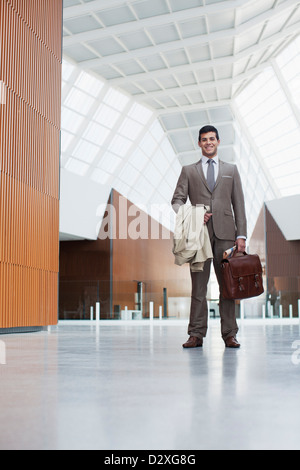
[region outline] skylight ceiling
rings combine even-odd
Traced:
[[[241,157],[235,152],[240,151],[239,139],[246,139],[237,122],[237,113],[232,101],[299,33],[300,19],[300,2],[295,0],[106,0],[64,0],[64,57],[86,71],[105,79],[107,84],[131,96],[137,102],[151,109],[157,117],[182,166],[199,160],[199,150],[197,146],[197,137],[200,126],[209,123],[215,124],[219,129],[221,137],[220,152],[224,160],[239,162]],[[88,101],[79,105],[88,108]],[[90,138],[97,131],[90,129]],[[271,194],[277,195],[275,188]],[[269,187],[270,180],[265,186]]]
[[[193,130],[204,122],[223,121],[231,126],[232,116],[227,107],[237,91],[262,70],[270,59],[299,32],[300,10],[298,0],[238,0],[234,1],[198,0],[64,0],[64,56],[79,64],[82,68],[95,72],[115,86],[134,96],[138,101],[156,110],[182,163],[189,163],[197,151]],[[199,112],[198,118],[192,115],[193,110]],[[232,138],[228,138],[226,145],[232,144]],[[228,134],[225,126],[225,135],[233,134],[232,129]],[[221,105],[220,118],[217,108]],[[210,111],[213,107],[212,117]]]

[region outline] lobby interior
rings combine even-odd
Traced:
[[[0,450],[165,450],[175,451],[226,450],[298,450],[300,446],[298,391],[300,368],[300,37],[300,2],[291,0],[0,0],[0,437]],[[241,349],[226,349],[220,333],[219,290],[213,269],[208,289],[209,329],[202,348],[184,351],[190,308],[191,285],[189,265],[175,266],[172,250],[175,218],[170,202],[182,167],[198,162],[201,156],[198,141],[199,129],[207,123],[218,128],[220,135],[219,159],[238,166],[244,190],[248,225],[247,252],[259,254],[263,270],[264,293],[258,297],[235,302]]]

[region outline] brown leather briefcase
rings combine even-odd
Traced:
[[[226,299],[239,300],[259,296],[264,292],[262,276],[262,267],[260,259],[257,254],[250,255],[244,252],[235,255],[231,258],[223,259],[221,263],[222,282],[221,291],[222,297]]]

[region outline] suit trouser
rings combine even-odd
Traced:
[[[192,286],[190,320],[188,330],[188,334],[202,339],[206,336],[208,325],[208,308],[206,296],[207,296],[207,287],[210,275],[211,264],[212,260],[205,261],[204,271],[196,272],[191,272]],[[231,336],[236,336],[238,329],[235,313],[235,301],[223,299],[220,293],[219,306],[221,321],[221,333],[224,340]],[[212,250],[214,256],[213,261],[215,272],[220,288],[221,282],[221,262],[223,258],[223,253],[234,245],[234,241],[219,240],[212,234],[211,239]]]

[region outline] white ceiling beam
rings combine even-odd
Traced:
[[[188,127],[170,129],[166,130],[163,124],[162,124],[165,134],[168,135],[172,134],[173,135],[177,133],[182,133],[190,131],[195,131],[199,130],[199,126],[186,126]],[[225,121],[221,121],[217,122],[217,126],[231,125],[232,126],[234,125],[234,121],[232,120],[227,120]],[[178,112],[175,114],[182,114],[181,112],[179,113]]]
[[[197,147],[197,141],[193,142],[196,148],[194,150],[190,150],[178,152],[176,152],[177,156],[180,157],[190,156],[194,154],[194,153],[198,154],[200,150]],[[234,145],[234,143],[224,144],[223,145],[221,140],[220,147],[218,148],[223,149],[232,149]],[[197,127],[198,132],[199,132],[201,125],[200,123],[198,129]],[[220,126],[218,122],[215,127],[219,127]]]
[[[277,56],[291,41],[293,41],[298,34],[294,34],[281,41],[276,47],[276,43],[274,44],[275,48],[275,50],[273,49],[271,53],[270,50],[270,46],[265,52],[263,55],[264,57],[264,62],[262,62],[262,56],[258,61],[257,65],[253,66],[249,71],[256,69],[258,67],[263,67],[263,68],[267,67],[271,64],[272,60],[272,58]],[[247,81],[243,81],[238,87],[235,91],[232,97],[233,99],[246,87],[248,82]],[[249,57],[249,63],[252,59],[253,55]],[[269,57],[265,58],[265,57],[268,52],[269,56]],[[245,71],[247,71],[247,67],[246,66]]]
[[[205,110],[212,108],[223,107],[230,106],[231,100],[223,100],[221,101],[212,101],[208,102],[182,106],[178,109],[177,107],[169,108],[164,109],[155,111],[157,117],[160,117],[166,115],[174,114],[178,114],[178,110],[183,113],[188,112],[194,111]]]
[[[187,39],[183,41],[175,41],[176,47],[174,42],[163,45],[146,48],[141,50],[131,51],[90,60],[79,62],[77,66],[87,69],[95,69],[100,66],[116,64],[120,62],[124,62],[131,59],[137,60],[141,60],[156,53],[160,54],[175,49],[181,49],[184,47],[190,47],[203,43],[205,44],[218,38],[224,40],[229,39],[233,40],[234,35],[230,29],[222,32],[213,33],[209,35],[200,37],[191,41]],[[214,59],[207,61],[203,61],[199,63],[192,64],[192,66],[197,66],[202,68],[207,67],[207,64],[211,63],[212,65],[217,62],[232,63],[248,55],[254,51],[259,50],[277,40],[282,40],[284,34],[287,36],[291,34],[299,32],[299,20],[298,22],[288,27],[283,31],[281,31],[242,51],[235,56],[229,56],[219,59]],[[161,71],[155,71],[156,77]],[[161,73],[168,73],[164,69]],[[130,76],[129,78],[130,82],[133,76]],[[191,65],[187,65],[187,67],[191,67]]]
[[[119,86],[125,84],[126,82],[131,83],[146,79],[152,78],[156,80],[173,75],[190,72],[191,68],[195,72],[215,67],[227,65],[233,65],[249,56],[261,51],[265,48],[267,48],[277,42],[283,40],[283,34],[279,32],[268,38],[263,40],[258,44],[256,44],[232,56],[226,56],[185,65],[177,66],[166,69],[157,70],[152,72],[132,74],[132,75],[119,78],[110,79],[110,83],[114,86]],[[299,33],[299,23],[294,23],[296,24],[287,28],[285,41],[290,41],[295,33]]]
[[[170,42],[150,47],[145,47],[132,51],[115,54],[107,57],[99,57],[99,59],[95,59],[84,61],[85,67],[94,67],[99,64],[109,64],[130,59],[143,58],[158,53],[162,53],[178,49],[178,48],[198,46],[201,44],[206,44],[220,39],[224,40],[233,38],[248,31],[253,28],[257,28],[258,24],[263,24],[273,18],[281,14],[292,7],[295,7],[295,0],[287,0],[275,9],[269,10],[263,13],[241,25],[230,29],[218,31],[204,35],[184,39]],[[110,28],[105,28],[103,33],[99,30],[93,31],[86,33],[85,41],[79,39],[76,43],[82,43],[97,39],[105,32],[104,36],[107,37]],[[72,38],[64,37],[64,49],[71,45],[75,45],[70,43]],[[126,23],[125,26],[131,32],[133,27],[132,23]],[[175,13],[166,15],[169,23]],[[143,20],[137,22],[138,29],[141,30],[141,23]],[[118,25],[118,37],[120,36],[119,29],[121,25]],[[179,12],[181,15],[177,18],[182,18],[183,12]],[[77,37],[82,35],[74,35],[73,40]],[[156,26],[156,21],[153,26]]]
[[[278,41],[282,41],[284,33],[280,32],[272,36],[261,41],[258,45],[256,44],[238,53],[234,56],[228,56],[181,66],[177,66],[167,69],[157,70],[152,72],[133,74],[129,76],[109,80],[112,85],[117,87],[126,84],[127,82],[131,84],[147,78],[147,79],[151,78],[158,80],[161,78],[181,73],[190,72],[192,67],[193,71],[198,71],[224,65],[231,65],[235,64],[239,61],[274,44]],[[285,41],[292,39],[293,35],[299,33],[299,22],[287,27],[285,31],[286,36]],[[88,69],[86,61],[77,65],[84,69]],[[101,66],[101,58],[96,62]],[[69,60],[68,56],[64,52],[64,57]]]
[[[100,29],[93,30],[76,34],[71,36],[64,37],[64,48],[76,44],[101,39],[108,36],[119,36],[124,34],[138,32],[148,28],[163,26],[173,23],[187,21],[204,15],[203,8],[205,7],[199,7],[162,15],[119,24]],[[230,3],[232,9],[235,2],[230,1],[218,5],[223,5],[223,9],[228,9],[228,3]],[[222,11],[222,6],[220,6],[219,12]]]
[[[64,8],[63,13],[64,19],[75,18],[79,17],[85,14],[88,14],[92,12],[99,11],[107,9],[112,9],[124,5],[124,0],[95,0],[90,2],[82,4]],[[130,0],[127,0],[127,3],[130,3]]]
[[[201,90],[202,91],[206,89],[217,88],[224,86],[231,86],[243,80],[249,79],[261,72],[266,68],[266,64],[262,64],[257,67],[239,75],[231,78],[205,82],[194,85],[188,85],[169,89],[165,89],[161,91],[144,91],[145,96],[156,99],[167,96],[174,98],[178,95],[189,93]],[[140,82],[140,86],[142,87],[142,82]],[[143,95],[139,95],[140,97]]]
[[[95,0],[90,2],[79,5],[64,8],[63,13],[64,20],[75,18],[91,13],[103,11],[104,10],[113,9],[120,6],[134,6],[135,0]],[[186,13],[191,10],[194,12],[194,18],[196,10],[202,15],[229,10],[245,5],[245,0],[225,0],[222,2],[188,9],[173,13],[174,14],[184,15]],[[167,14],[161,14],[152,18],[152,24],[160,24],[161,17],[165,17],[164,22],[169,15]]]

